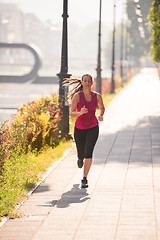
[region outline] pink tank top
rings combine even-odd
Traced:
[[[91,100],[90,102],[86,101],[83,91],[80,91],[79,94],[79,102],[77,106],[77,111],[79,112],[84,105],[88,110],[88,113],[82,115],[77,117],[75,124],[75,127],[81,129],[86,129],[91,128],[97,126],[98,126],[98,121],[96,115],[95,117],[95,113],[97,105],[97,93],[91,91]]]

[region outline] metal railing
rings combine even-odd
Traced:
[[[9,75],[3,74],[5,75],[0,75],[0,82],[19,82],[21,83],[26,82],[30,80],[36,79],[38,75],[38,70],[40,69],[41,65],[41,61],[40,57],[38,53],[34,47],[24,43],[0,43],[0,48],[7,48],[14,49],[12,48],[19,49],[25,49],[27,50],[33,55],[34,59],[34,64],[32,69],[27,73],[23,75]]]

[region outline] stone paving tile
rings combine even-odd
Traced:
[[[128,233],[124,233],[122,230],[122,233],[119,233],[116,238],[119,240],[157,240],[157,236],[152,233],[153,232],[148,232],[144,234],[143,232],[141,233],[136,232],[138,233],[136,233],[132,232],[132,231],[127,234]]]
[[[127,227],[126,226],[131,229],[134,229],[135,227],[139,229],[139,225],[140,226],[146,225],[147,227],[151,225],[152,225],[155,220],[154,217],[150,217],[150,219],[147,214],[147,216],[144,221],[143,215],[139,216],[139,217],[136,215],[128,214],[127,217],[121,216],[121,221],[119,225],[119,229],[123,227],[123,226]]]
[[[3,237],[9,237],[7,238],[17,237],[17,239],[21,239],[21,237],[32,237],[33,232],[31,231],[29,230],[31,229],[27,229],[21,230],[19,228],[17,232],[16,228],[15,226],[15,229],[11,230],[13,231],[6,231],[4,230],[2,231],[0,237],[1,235],[1,239],[3,239]]]
[[[40,235],[36,236],[33,237],[33,240],[45,240],[43,239],[52,240],[54,239],[55,240],[60,240],[64,239],[68,240],[73,239],[73,234],[68,234],[68,233],[66,234],[65,232],[59,233],[53,232],[49,232],[51,233],[41,233]]]
[[[43,223],[43,228],[45,228],[46,232],[49,233],[51,231],[57,231],[55,230],[62,231],[60,230],[66,231],[71,230],[75,230],[79,222],[78,219],[76,222],[73,218],[73,220],[68,220],[68,218],[66,222],[66,220],[61,221],[63,220],[61,219],[54,221],[53,220],[49,221],[46,221],[44,225]]]
[[[59,233],[53,232],[55,233],[49,233],[51,234],[46,233],[42,233],[39,235],[34,236],[32,239],[35,240],[61,240],[66,239],[64,240],[69,240],[73,239],[73,234],[63,233],[57,234]]]
[[[101,231],[97,229],[96,232],[94,229],[90,230],[85,230],[87,229],[83,230],[82,230],[77,233],[75,238],[73,239],[80,240],[98,240],[107,239],[105,240],[113,239],[114,237],[114,233],[111,231],[110,233],[106,228],[105,230],[101,230]]]
[[[3,240],[17,240],[18,239],[16,235],[16,237],[12,236],[7,237],[9,236],[3,236]],[[22,236],[21,235],[20,240],[28,240],[32,239],[32,236],[28,236],[26,237]],[[2,239],[2,238],[1,237],[1,239]]]

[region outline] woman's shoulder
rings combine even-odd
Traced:
[[[74,94],[73,100],[79,101],[79,92],[78,92]]]
[[[95,91],[91,91],[93,95],[95,95],[99,96],[100,94],[99,93]]]
[[[92,91],[92,93],[95,97],[96,95],[97,101],[100,101],[102,98],[101,94],[95,91]]]

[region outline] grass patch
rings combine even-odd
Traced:
[[[35,186],[36,182],[41,178],[46,171],[46,169],[50,167],[56,160],[63,156],[64,151],[72,146],[72,141],[61,141],[59,145],[53,149],[51,147],[43,149],[39,153],[35,152],[28,152],[27,154],[23,154],[14,158],[10,158],[9,160],[5,162],[3,173],[0,179],[0,216],[6,216],[12,218],[14,215],[13,211],[16,205],[20,203],[31,189]]]

